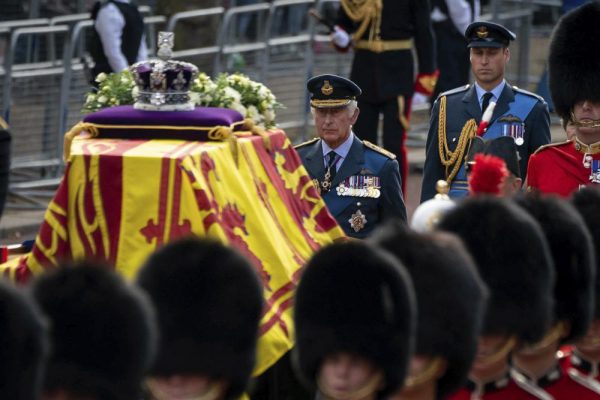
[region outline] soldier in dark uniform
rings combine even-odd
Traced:
[[[383,399],[401,387],[407,372],[409,360],[413,349],[416,313],[414,294],[410,278],[400,261],[382,249],[364,241],[350,241],[330,245],[321,249],[307,263],[296,292],[294,317],[296,337],[296,345],[293,350],[293,358],[299,375],[308,388],[318,392],[318,398],[334,400],[352,399],[369,400]]]
[[[530,158],[527,189],[566,196],[586,185],[597,185],[600,181],[600,53],[589,49],[598,49],[600,45],[600,3],[592,2],[578,8],[562,17],[553,33],[549,56],[549,77],[550,89],[556,112],[565,122],[564,126],[572,126],[575,131],[574,139],[541,148]]]
[[[358,84],[365,91],[358,101],[361,113],[355,126],[356,134],[362,139],[377,143],[377,138],[380,114],[383,114],[383,147],[396,155],[399,161],[403,186],[407,178],[407,161],[405,145],[406,133],[409,128],[411,101],[414,91],[430,96],[436,84],[438,74],[435,63],[435,42],[431,26],[429,0],[341,0],[336,30],[332,36],[333,44],[342,49],[346,49],[352,44],[355,50],[350,79]],[[418,71],[416,83],[414,81],[414,62],[411,49],[415,48],[418,58]],[[348,34],[352,34],[352,41]]]
[[[551,251],[556,278],[553,294],[554,304],[552,315],[552,324],[541,340],[534,344],[517,349],[513,354],[513,367],[510,374],[520,387],[541,399],[553,398],[559,400],[573,399],[570,388],[577,386],[568,374],[563,374],[556,353],[560,347],[569,344],[584,336],[591,322],[594,275],[595,271],[593,247],[590,234],[583,220],[574,207],[564,200],[556,197],[530,196],[518,197],[516,202],[538,221],[543,230]]]
[[[406,211],[403,199],[398,164],[393,154],[366,141],[362,141],[351,131],[360,111],[356,105],[356,98],[361,92],[360,88],[350,80],[333,75],[322,75],[311,78],[306,84],[312,95],[311,102],[318,137],[295,147],[331,213],[349,237],[365,238],[381,221],[395,217],[406,220]]]
[[[510,355],[517,345],[536,343],[543,337],[551,323],[552,295],[554,284],[554,273],[548,247],[539,224],[521,208],[505,199],[489,196],[479,196],[465,199],[444,215],[438,225],[438,229],[455,233],[461,238],[477,265],[480,276],[489,288],[490,295],[485,312],[482,333],[479,339],[478,351],[469,373],[467,385],[447,399],[456,400],[481,399],[485,400],[500,399],[533,399],[534,397],[516,385],[509,375],[509,366]]]
[[[11,153],[11,137],[8,126],[2,117],[0,117],[0,218],[2,215],[8,191],[9,180]]]
[[[595,187],[587,187],[573,194],[571,201],[582,217],[591,234],[596,257],[595,256],[596,275],[594,281],[594,292],[593,315],[591,325],[584,337],[577,341],[572,348],[565,348],[560,352],[562,372],[568,375],[575,384],[572,388],[573,398],[582,400],[593,399],[600,399],[600,272],[600,190]]]
[[[149,295],[156,308],[160,333],[158,355],[148,374],[146,385],[148,389],[147,400],[158,400],[178,398],[223,400],[238,398],[246,389],[255,361],[259,324],[263,307],[262,287],[255,270],[246,258],[233,249],[213,240],[190,237],[169,243],[150,256],[139,272],[137,282]]]
[[[547,106],[543,99],[536,95],[509,85],[504,78],[506,65],[510,59],[509,42],[515,39],[515,35],[503,26],[489,22],[473,22],[467,29],[465,35],[469,43],[471,65],[475,78],[475,85],[462,87],[440,94],[433,107],[426,148],[426,156],[422,186],[421,201],[429,200],[435,193],[435,185],[438,179],[445,179],[451,184],[449,197],[461,197],[467,195],[467,182],[464,163],[471,138],[477,135],[490,139],[501,136],[512,136],[519,149],[521,175],[526,176],[528,157],[539,147],[550,142],[549,116]],[[490,116],[488,130],[479,129],[483,114],[483,108],[487,109],[488,104],[497,104]]]
[[[421,235],[410,231],[406,224],[392,223],[385,226],[374,234],[373,241],[399,258],[410,274],[415,290],[418,312],[415,356],[413,356],[409,373],[402,390],[389,399],[393,400],[430,399],[442,399],[463,386],[476,353],[487,295],[487,288],[479,276],[475,264],[460,240],[455,235],[439,232]]]

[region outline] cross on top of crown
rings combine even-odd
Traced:
[[[158,47],[157,56],[163,60],[167,60],[171,58],[173,53],[172,48],[173,50],[174,44],[174,32],[169,32],[162,31],[158,33]]]

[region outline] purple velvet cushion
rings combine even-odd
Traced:
[[[202,141],[208,140],[207,134],[209,129],[216,126],[230,126],[235,123],[243,120],[243,116],[237,111],[230,109],[206,107],[199,107],[189,111],[156,111],[136,110],[130,105],[106,108],[86,116],[83,121],[103,126],[98,128],[100,137],[110,138],[145,139],[178,139]],[[197,129],[173,129],[176,127],[189,127]],[[199,128],[208,128],[203,130],[196,130]]]

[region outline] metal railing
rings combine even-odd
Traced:
[[[286,108],[278,111],[278,124],[297,140],[304,140],[311,128],[310,108],[305,83],[310,76],[327,73],[349,76],[353,52],[339,53],[330,45],[328,31],[306,15],[308,8],[313,7],[321,12],[338,6],[339,0],[275,0],[252,5],[228,8],[216,7],[177,13],[168,18],[161,16],[151,16],[151,9],[144,10],[145,33],[150,54],[154,54],[156,31],[163,26],[168,30],[192,37],[187,46],[174,50],[174,58],[192,62],[200,66],[203,71],[213,76],[223,72],[242,72],[267,85]],[[0,70],[0,82],[2,89],[0,108],[3,116],[11,123],[14,137],[11,190],[18,196],[29,195],[29,188],[55,182],[61,171],[62,137],[65,131],[81,119],[81,110],[85,93],[91,89],[84,74],[84,64],[82,60],[87,51],[85,38],[94,25],[87,12],[48,19],[0,22],[0,39],[8,42],[3,66]],[[518,33],[517,70],[514,74],[518,85],[526,87],[529,82],[529,39],[532,21],[531,14],[536,7],[551,6],[556,8],[556,0],[492,0],[489,13],[481,17],[506,24]],[[193,34],[198,27],[212,29],[212,33],[201,44]],[[33,180],[37,173],[37,184],[27,184],[27,180]],[[245,25],[247,32],[239,32]]]

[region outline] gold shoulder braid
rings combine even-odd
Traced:
[[[319,138],[317,137],[293,146],[296,149],[312,144],[319,140]]]
[[[464,158],[466,150],[472,138],[476,135],[477,129],[477,125],[475,119],[469,119],[465,124],[460,134],[456,148],[453,152],[449,150],[446,135],[446,96],[442,96],[440,102],[438,128],[438,148],[441,162],[446,171],[446,181],[450,184],[458,172]]]
[[[352,36],[354,40],[359,40],[370,26],[369,38],[369,42],[379,38],[382,10],[383,7],[382,0],[341,0],[341,5],[346,14],[353,22],[361,24],[359,26]]]
[[[363,145],[367,147],[372,150],[384,155],[387,157],[392,159],[396,159],[396,155],[393,153],[370,142],[366,140],[363,140]]]

